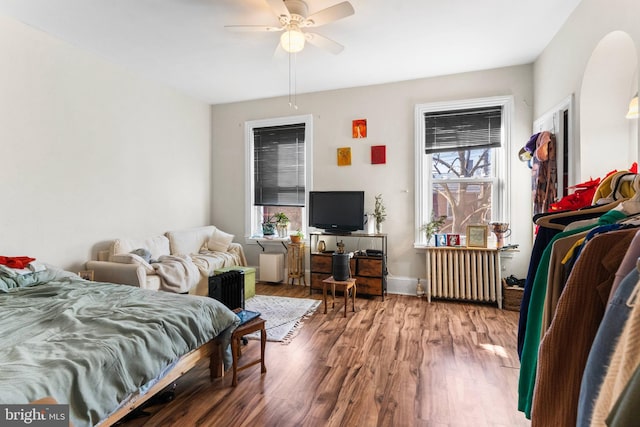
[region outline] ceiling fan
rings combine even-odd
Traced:
[[[281,26],[249,25],[231,25],[225,26],[228,30],[235,31],[278,32],[283,32],[280,38],[280,45],[286,52],[295,53],[300,52],[304,47],[306,42],[338,55],[345,47],[344,46],[318,33],[306,31],[306,28],[320,26],[355,14],[353,7],[347,0],[329,7],[308,16],[308,7],[304,0],[265,0],[279,20]]]

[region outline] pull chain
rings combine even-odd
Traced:
[[[292,62],[292,53],[289,53],[289,106],[297,110],[298,109],[296,96],[297,88],[297,76],[296,71],[297,59],[297,55],[293,53],[294,57]]]

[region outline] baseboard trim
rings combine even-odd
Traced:
[[[398,276],[387,276],[387,294],[394,294],[416,296],[417,278]],[[308,270],[306,272],[306,280],[307,286],[310,282],[310,274]],[[426,285],[426,280],[421,277],[421,282],[424,288]],[[259,277],[259,266],[251,266],[256,268],[257,277]],[[256,282],[265,282],[257,279]],[[282,281],[281,283],[286,283],[286,281]]]
[[[410,295],[416,296],[417,278],[404,277],[394,276],[387,276],[387,293],[390,294]],[[420,279],[424,287],[424,279]]]

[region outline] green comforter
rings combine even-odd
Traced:
[[[153,379],[176,359],[217,336],[227,346],[232,331],[240,320],[235,314],[217,301],[209,298],[150,291],[128,286],[84,281],[71,273],[48,269],[39,273],[10,277],[0,270],[0,403],[22,404],[46,396],[52,396],[60,403],[69,403],[72,423],[77,427],[95,424],[109,415],[128,396]]]

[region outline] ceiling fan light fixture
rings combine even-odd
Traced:
[[[638,118],[640,114],[639,111],[638,94],[636,94],[631,100],[629,104],[629,109],[626,115],[627,120],[628,119],[633,119]]]
[[[282,48],[287,52],[291,53],[295,53],[299,52],[304,48],[305,42],[305,36],[300,30],[296,29],[289,29],[282,34],[280,39]]]

